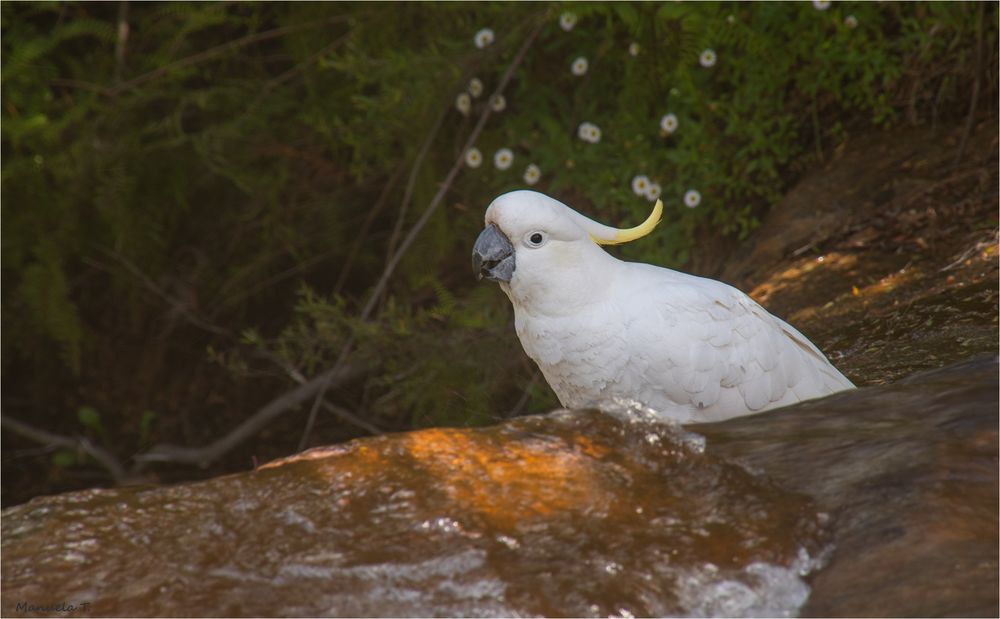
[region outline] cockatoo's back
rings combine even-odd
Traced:
[[[774,408],[853,387],[800,332],[768,312],[739,290],[720,282],[679,273],[650,265],[622,262],[622,282],[632,282],[619,293],[625,298],[633,298],[636,302],[621,311],[629,326],[620,345],[629,351],[629,365],[621,376],[642,376],[642,380],[629,387],[637,399],[662,410],[671,411],[681,421],[713,421]]]
[[[758,412],[854,387],[811,342],[791,326],[766,311],[744,293],[724,283],[645,264],[619,261],[597,245],[624,242],[645,234],[655,226],[661,205],[644,225],[623,231],[597,224],[547,196],[533,192],[512,192],[497,199],[487,212],[487,228],[477,241],[473,259],[478,272],[500,282],[515,309],[515,327],[525,351],[536,363],[564,406],[583,407],[616,397],[636,399],[680,422],[714,421]]]

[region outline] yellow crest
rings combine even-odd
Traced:
[[[653,210],[646,220],[641,225],[626,229],[610,229],[614,231],[612,238],[602,238],[590,233],[590,238],[596,243],[602,245],[616,245],[632,241],[647,235],[651,232],[661,220],[663,208],[662,201],[658,199],[655,204]]]

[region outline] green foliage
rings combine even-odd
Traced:
[[[83,406],[78,409],[77,414],[78,419],[82,425],[99,433],[103,433],[104,431],[99,412],[94,408],[90,406]]]
[[[633,176],[644,174],[661,184],[668,220],[657,252],[628,247],[629,256],[677,266],[687,261],[696,228],[743,237],[757,224],[757,216],[778,200],[787,186],[791,162],[806,152],[827,152],[844,136],[844,122],[886,126],[897,121],[895,100],[918,59],[930,59],[927,49],[951,37],[969,36],[976,29],[974,5],[835,3],[825,11],[804,3],[589,4],[566,6],[580,17],[573,31],[561,33],[554,23],[528,62],[509,98],[511,105],[480,139],[486,160],[500,146],[515,147],[515,166],[505,174],[483,169],[468,172],[464,181],[489,186],[489,195],[522,185],[519,174],[530,161],[540,166],[546,191],[578,197],[576,204],[615,222],[641,221],[650,206],[630,189]],[[593,145],[575,137],[576,127],[585,120],[601,127],[601,141]],[[955,77],[968,67],[954,54],[941,51],[945,71]],[[586,75],[574,76],[568,66],[578,55],[590,60]],[[678,129],[670,134],[660,129],[660,118],[670,112],[678,118]],[[682,197],[691,188],[699,191],[703,199],[697,208],[685,208]],[[698,59],[706,49],[714,52],[715,64],[703,67]]]
[[[157,416],[155,412],[148,410],[144,410],[141,415],[139,422],[139,436],[138,445],[143,446],[148,445],[152,432],[153,426],[156,420]]]
[[[467,257],[487,204],[502,191],[523,187],[522,174],[529,162],[541,168],[540,189],[611,225],[630,225],[646,217],[651,201],[632,192],[632,178],[642,173],[659,183],[668,212],[655,236],[620,250],[623,256],[670,266],[683,265],[694,251],[699,233],[744,237],[811,158],[825,157],[846,134],[905,122],[932,122],[964,112],[974,72],[978,5],[962,3],[835,3],[822,12],[809,3],[448,3],[129,3],[129,39],[120,46],[117,5],[92,3],[6,3],[2,4],[2,256],[5,396],[29,401],[56,418],[88,403],[79,421],[112,444],[212,439],[290,382],[287,375],[319,373],[352,338],[365,378],[331,397],[391,428],[442,423],[480,423],[517,408],[527,392],[531,411],[555,402],[515,342],[507,301],[492,286],[473,287]],[[493,115],[477,141],[484,165],[464,169],[406,256],[370,321],[358,317],[391,252],[436,193],[517,50],[539,19],[545,25],[504,94],[507,108]],[[401,204],[411,167],[440,114],[444,120],[415,176],[410,203]],[[486,85],[467,117],[455,109],[454,100],[474,76]],[[996,50],[996,4],[985,5],[983,49]],[[221,401],[234,404],[196,424],[178,422]],[[502,146],[514,150],[514,165],[505,171],[492,166],[494,152]],[[576,132],[583,121],[601,127],[599,143],[581,141]],[[472,36],[486,26],[496,33],[494,44],[478,50]],[[572,75],[569,65],[580,55],[589,61],[586,75]],[[659,127],[664,114],[676,114],[678,127],[669,135]],[[682,198],[692,188],[703,196],[697,208],[685,208]],[[579,18],[570,32],[558,25],[564,10]],[[716,62],[707,68],[698,60],[709,48]],[[993,98],[995,79],[983,90]]]

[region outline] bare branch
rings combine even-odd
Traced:
[[[263,427],[288,410],[300,404],[325,387],[343,383],[361,373],[362,368],[338,365],[274,399],[226,435],[208,445],[195,448],[165,444],[156,446],[144,454],[137,455],[135,459],[140,462],[167,462],[193,464],[206,466],[252,436]]]
[[[92,457],[108,471],[117,484],[125,483],[130,477],[118,459],[109,451],[95,444],[86,437],[78,436],[71,437],[52,433],[0,414],[0,426],[43,445],[53,445],[83,451]]]
[[[367,431],[373,435],[380,435],[383,433],[381,429],[365,420],[346,408],[340,407],[324,400],[322,404],[325,409],[333,413],[342,419]],[[300,384],[305,384],[308,380],[299,370],[279,357],[267,351],[261,351],[260,354],[282,368],[291,379]]]
[[[233,51],[245,46],[267,40],[281,37],[294,32],[346,21],[349,17],[341,15],[318,21],[281,27],[253,34],[216,46],[204,51],[168,64],[124,82],[114,88],[116,92],[132,88],[163,76],[174,70],[196,64],[227,52]]]

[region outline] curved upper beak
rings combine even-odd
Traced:
[[[490,224],[481,232],[476,241],[472,253],[473,270],[479,280],[484,277],[491,280],[501,282],[509,282],[515,269],[515,255],[514,248],[507,237],[494,224]]]

